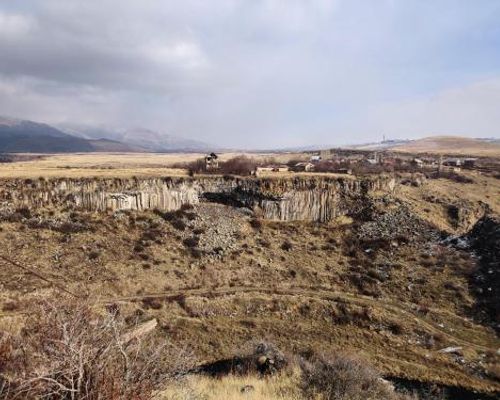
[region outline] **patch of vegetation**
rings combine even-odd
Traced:
[[[250,221],[250,225],[253,229],[258,230],[260,230],[262,228],[263,224],[261,220],[256,218],[252,218]]]
[[[18,335],[0,334],[0,397],[4,400],[49,398],[54,400],[73,399],[126,399],[149,400],[174,377],[192,367],[192,361],[186,353],[164,341],[158,340],[150,336],[146,340],[142,340],[140,326],[129,326],[118,312],[109,312],[104,315],[96,314],[88,303],[77,300],[59,298],[57,302],[42,301],[28,316],[26,328]]]
[[[193,248],[198,246],[199,242],[199,237],[195,236],[194,237],[190,237],[183,240],[183,244],[188,248]]]
[[[449,180],[454,182],[466,184],[470,184],[474,183],[474,179],[470,177],[454,172],[445,172],[441,171],[440,173],[435,173],[430,176],[431,178],[436,179],[440,178]]]
[[[334,355],[325,355],[317,357],[310,361],[301,363],[302,371],[302,386],[305,393],[308,398],[315,398],[316,395],[320,394],[322,399],[329,400],[402,400],[408,398],[394,391],[390,384],[381,379],[381,375],[365,361],[360,360],[360,359],[349,354],[336,354]]]
[[[163,212],[159,210],[154,210],[155,214],[159,216],[163,219],[168,222],[176,229],[182,231],[186,229],[187,225],[185,221],[188,220],[193,220],[198,216],[193,210],[193,206],[189,204],[183,204],[179,210],[173,211]]]

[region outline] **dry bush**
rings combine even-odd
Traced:
[[[457,173],[455,172],[450,172],[442,171],[438,173],[436,173],[431,175],[431,178],[436,179],[441,178],[450,180],[454,182],[467,184],[474,183],[474,179],[471,178]]]
[[[153,337],[153,333],[142,335],[134,335],[134,327],[128,327],[117,311],[102,315],[96,314],[88,303],[69,299],[56,302],[42,302],[27,319],[26,326],[18,337],[4,336],[0,342],[0,398],[7,400],[26,399],[117,400],[142,400],[154,398],[156,391],[162,388],[168,379],[183,373],[193,366],[187,353]]]
[[[250,221],[250,226],[254,229],[259,231],[260,230],[261,230],[263,224],[261,220],[256,218],[252,218]]]
[[[193,205],[183,204],[179,210],[163,212],[159,210],[154,210],[155,214],[159,216],[163,219],[168,222],[176,229],[181,231],[185,230],[187,226],[185,220],[186,219],[190,221],[196,219],[197,215],[193,210]]]
[[[225,161],[219,161],[219,169],[207,170],[205,160],[202,158],[189,163],[179,163],[174,165],[174,167],[188,169],[190,177],[196,174],[215,174],[238,175],[250,175],[260,163],[255,159],[244,156],[237,156]]]
[[[258,160],[244,156],[238,156],[228,160],[224,162],[219,163],[219,172],[224,174],[235,175],[241,175],[243,176],[251,174],[259,164]]]
[[[231,374],[238,375],[258,374],[261,376],[267,376],[276,374],[286,368],[289,362],[288,358],[273,344],[265,341],[251,341],[245,345],[241,355],[234,356],[230,358],[219,360],[215,362],[205,364],[198,367],[198,373],[207,374],[216,377],[220,377]]]
[[[183,243],[185,247],[190,248],[194,248],[198,246],[200,238],[196,236],[193,237],[190,237],[183,240]]]
[[[192,176],[196,173],[205,173],[206,171],[206,163],[204,159],[200,158],[198,159],[188,163],[184,162],[180,162],[172,164],[171,168],[175,168],[186,169],[189,171],[189,175]]]
[[[321,398],[327,400],[397,400],[405,398],[395,392],[392,386],[381,378],[380,374],[366,362],[347,354],[338,354],[330,357],[324,356],[316,358],[309,362],[304,361],[301,363],[302,373],[302,386],[305,393],[308,398],[315,398],[314,396],[321,395]]]

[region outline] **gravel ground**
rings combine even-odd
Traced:
[[[241,225],[245,216],[251,217],[252,213],[249,209],[239,208],[212,203],[199,203],[193,210],[197,217],[192,220],[187,222],[188,229],[184,231],[184,239],[193,239],[198,242],[195,247],[203,252],[205,256],[219,258],[237,249],[237,245],[238,239],[241,235]]]

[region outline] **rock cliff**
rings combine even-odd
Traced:
[[[394,190],[395,180],[387,176],[359,179],[349,177],[345,178],[322,176],[275,177],[269,178],[204,176],[191,178],[183,177],[108,179],[91,178],[81,179],[71,179],[67,178],[30,180],[9,179],[0,182],[0,207],[60,208],[81,209],[90,211],[121,210],[144,210],[148,209],[171,210],[179,209],[184,203],[195,204],[201,201],[210,201],[223,202],[251,208],[267,219],[278,220],[298,220],[327,221],[338,216],[348,213],[353,203],[374,190]]]

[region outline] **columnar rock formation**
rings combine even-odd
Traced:
[[[34,209],[52,207],[59,207],[81,209],[90,211],[121,210],[136,210],[157,209],[166,211],[179,209],[183,204],[195,204],[202,200],[225,202],[251,208],[260,213],[264,218],[276,220],[303,220],[326,221],[348,212],[354,201],[375,190],[394,190],[395,180],[385,175],[367,179],[341,178],[327,176],[258,178],[246,178],[211,176],[190,178],[150,178],[108,179],[93,178],[77,179],[64,178],[48,180],[5,180],[0,183],[0,207],[17,207],[26,206]]]

